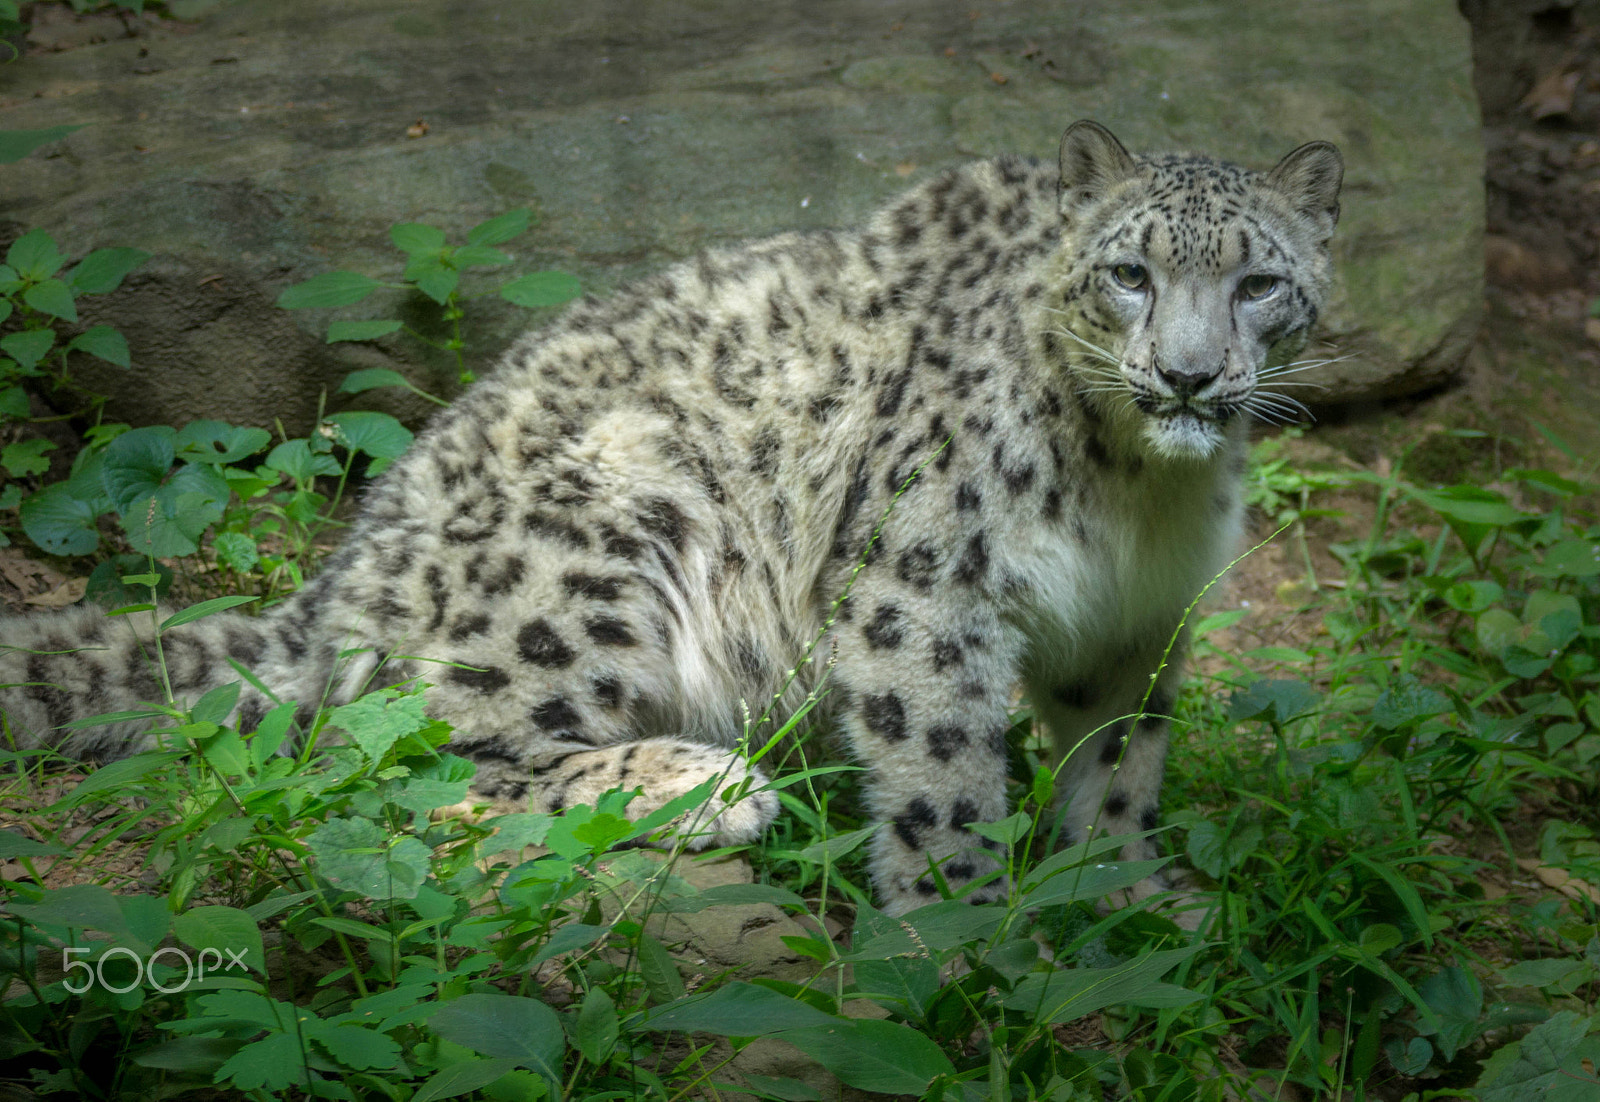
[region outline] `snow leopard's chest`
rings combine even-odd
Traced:
[[[1216,463],[1178,475],[1147,467],[1139,476],[1111,475],[1083,497],[1085,507],[1065,538],[1042,530],[1013,547],[1008,567],[1025,582],[1012,606],[1012,618],[1029,639],[1029,667],[1056,677],[1078,677],[1109,669],[1135,654],[1162,653],[1190,605],[1225,566],[1238,541],[1242,513],[1237,463],[1223,456]]]

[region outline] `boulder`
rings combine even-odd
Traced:
[[[1351,402],[1411,393],[1450,379],[1477,327],[1482,282],[1482,160],[1467,27],[1453,0],[1258,0],[1059,4],[818,0],[802,6],[727,0],[600,0],[574,5],[398,0],[173,0],[176,19],[123,20],[128,36],[82,45],[54,22],[55,52],[36,51],[0,69],[0,130],[79,124],[83,129],[0,170],[11,232],[42,225],[74,254],[110,245],[143,247],[157,258],[86,317],[119,325],[133,348],[133,371],[84,366],[83,378],[116,397],[111,412],[124,420],[180,423],[200,415],[303,431],[320,397],[354,367],[392,367],[438,392],[454,385],[454,361],[403,334],[364,344],[323,344],[328,311],[283,312],[272,305],[284,286],[337,267],[393,280],[402,266],[387,234],[394,222],[427,221],[453,234],[516,205],[533,209],[538,226],[513,243],[514,273],[560,267],[599,292],[716,243],[796,228],[849,225],[899,189],[959,160],[1011,150],[1052,158],[1063,126],[1085,115],[1105,122],[1133,148],[1192,147],[1265,168],[1302,140],[1334,140],[1347,156],[1338,291],[1324,321],[1329,349],[1354,357],[1315,373],[1327,402]],[[517,331],[541,318],[491,297],[471,303],[465,323],[468,360],[483,368]],[[338,315],[369,318],[399,309],[425,331],[439,320],[428,301],[388,298]]]

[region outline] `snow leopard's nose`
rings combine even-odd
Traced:
[[[1225,356],[1212,360],[1208,357],[1179,357],[1164,359],[1158,355],[1154,357],[1154,365],[1157,373],[1179,399],[1186,399],[1194,396],[1222,373],[1225,365]]]

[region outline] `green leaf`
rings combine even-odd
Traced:
[[[1230,698],[1228,718],[1230,722],[1261,720],[1281,724],[1314,710],[1321,696],[1310,686],[1297,680],[1264,679],[1254,683]]]
[[[280,1096],[292,1085],[304,1083],[305,1059],[299,1038],[289,1032],[273,1032],[263,1039],[247,1045],[240,1049],[217,1070],[215,1077],[217,1083],[230,1082],[237,1090],[247,1091],[265,1090]]]
[[[147,953],[155,949],[171,930],[172,918],[165,897],[145,895],[124,895],[117,898],[130,941],[138,943],[138,952]]]
[[[217,535],[211,543],[219,564],[238,573],[247,573],[257,565],[260,559],[258,546],[252,538],[242,533],[234,532],[225,532]]]
[[[79,125],[63,125],[44,129],[0,131],[0,164],[16,162],[41,145],[58,140],[83,127]],[[17,18],[14,14],[10,18]]]
[[[319,1044],[343,1067],[360,1070],[373,1068],[394,1069],[399,1066],[401,1053],[399,1044],[385,1034],[357,1023],[332,1024],[324,1022],[308,1023],[310,1036]]]
[[[56,483],[22,501],[19,516],[25,533],[42,550],[54,555],[82,555],[91,553],[99,546],[99,533],[95,522],[97,515],[92,506],[74,495],[66,484]]]
[[[336,885],[374,899],[413,899],[429,871],[431,850],[417,838],[408,835],[401,837],[391,846],[387,835],[371,820],[359,818],[329,819],[308,836],[307,843],[322,875]]]
[[[42,474],[48,470],[49,462],[43,454],[58,447],[53,441],[41,438],[14,441],[0,450],[0,465],[10,476],[17,478]]]
[[[1386,1042],[1384,1047],[1392,1065],[1402,1074],[1410,1076],[1420,1075],[1427,1070],[1433,1056],[1433,1047],[1427,1039],[1422,1037],[1414,1037],[1403,1043],[1401,1038],[1395,1037]]]
[[[1241,865],[1259,846],[1264,837],[1262,827],[1255,823],[1244,823],[1230,831],[1220,827],[1208,820],[1201,819],[1190,827],[1187,842],[1187,852],[1193,865],[1212,878],[1220,880],[1224,874]]]
[[[52,844],[38,841],[9,830],[0,830],[0,860],[8,860],[24,856],[43,856],[59,854],[66,852],[63,848]]]
[[[130,758],[112,762],[97,769],[54,806],[65,808],[77,807],[90,796],[109,790],[125,787],[146,774],[156,771],[187,755],[183,752],[145,752]],[[125,713],[123,718],[135,718],[140,713]],[[154,717],[157,713],[145,713]]]
[[[74,338],[67,346],[69,350],[83,351],[122,368],[129,368],[131,364],[131,353],[125,338],[118,330],[108,325],[96,325]]]
[[[71,322],[77,322],[78,316],[72,293],[67,284],[60,280],[51,278],[33,285],[24,292],[23,299],[28,305],[39,312]]]
[[[826,1026],[790,1031],[781,1037],[802,1050],[848,1086],[889,1094],[921,1095],[935,1077],[954,1074],[954,1066],[932,1040],[906,1025],[875,1019],[835,1019]]]
[[[1522,627],[1521,621],[1508,611],[1500,608],[1490,608],[1479,615],[1475,625],[1475,632],[1479,645],[1488,653],[1497,657],[1501,656],[1519,637]]]
[[[435,227],[419,223],[401,223],[392,226],[390,232],[391,240],[395,246],[410,256],[424,255],[438,252],[444,248],[446,241],[443,231]]]
[[[573,1044],[585,1058],[598,1067],[603,1067],[614,1048],[619,1035],[619,1024],[614,1002],[602,987],[595,986],[585,997],[580,1007],[573,1029]]]
[[[378,459],[395,459],[405,452],[414,438],[413,434],[387,413],[372,411],[347,411],[327,416],[326,421],[336,427],[339,442],[350,450],[359,451]]]
[[[434,1102],[439,1099],[452,1098],[478,1090],[501,1078],[517,1066],[515,1061],[507,1059],[468,1059],[451,1065],[429,1078],[412,1097],[411,1102]]]
[[[233,681],[216,687],[208,691],[193,706],[190,710],[191,719],[196,723],[223,724],[236,705],[242,685],[241,681]]]
[[[113,933],[124,932],[125,924],[116,896],[100,885],[79,884],[48,891],[35,903],[10,903],[7,908],[12,914],[33,922],[79,929],[90,929]]]
[[[56,334],[51,328],[25,330],[12,333],[0,338],[0,349],[16,360],[23,370],[31,372],[55,344]]]
[[[280,294],[276,304],[285,309],[326,308],[352,305],[361,301],[382,285],[378,282],[359,273],[348,271],[334,271],[321,274],[286,289]]]
[[[202,601],[183,609],[171,616],[161,623],[160,630],[164,632],[181,625],[195,621],[238,606],[260,600],[257,596],[232,595]]]
[[[545,961],[585,947],[609,933],[610,929],[606,926],[569,922],[560,927],[540,949],[529,962],[529,968]]]
[[[137,248],[107,248],[92,251],[68,274],[67,279],[74,292],[81,294],[102,294],[115,290],[130,272],[150,259],[150,254]]]
[[[1145,861],[1102,861],[1090,866],[1064,869],[1027,892],[1024,898],[1028,907],[1058,905],[1078,901],[1094,901],[1143,881],[1157,872],[1171,860],[1162,858]]]
[[[386,784],[383,794],[386,801],[420,814],[459,803],[466,798],[476,767],[473,762],[453,754],[442,754],[439,758],[412,768],[410,776],[404,780]]]
[[[271,435],[266,430],[250,427],[237,427],[215,420],[193,421],[177,432],[174,441],[177,457],[202,461],[213,465],[234,464],[262,450],[271,441]]]
[[[559,1017],[547,1005],[535,999],[501,994],[469,993],[454,999],[429,1017],[426,1024],[438,1035],[485,1056],[512,1060],[545,1076],[554,1082],[559,1082],[565,1045]]]
[[[479,826],[496,829],[496,833],[479,844],[479,856],[486,857],[509,850],[519,852],[526,846],[542,844],[555,817],[546,813],[521,812],[498,816],[483,821]]]
[[[105,453],[102,481],[114,507],[124,513],[135,502],[155,494],[170,471],[175,458],[175,430],[169,426],[157,425],[135,429],[121,435],[111,442]]]
[[[17,420],[26,419],[31,415],[31,408],[27,393],[20,385],[0,386],[0,416]]]
[[[340,473],[339,464],[331,456],[324,453],[313,453],[306,438],[295,438],[278,445],[266,456],[265,465],[284,474],[297,481],[303,481],[319,475],[332,476]]]
[[[1027,834],[1032,825],[1032,816],[1026,812],[1020,811],[994,823],[971,823],[968,829],[980,836],[1000,843],[1005,846],[1013,845]]]
[[[1566,994],[1573,985],[1569,982],[1590,970],[1590,966],[1582,960],[1535,959],[1522,961],[1500,971],[1501,981],[1511,987],[1556,987]]]
[[[207,527],[222,516],[231,492],[226,480],[212,466],[187,462],[149,496],[138,499],[120,513],[125,534],[134,551],[162,558],[194,554],[198,549],[198,540]],[[113,469],[108,462],[107,478]]]
[[[1564,497],[1572,496],[1584,490],[1584,485],[1561,476],[1552,471],[1540,469],[1510,468],[1504,471],[1505,477],[1517,479],[1541,490]]]
[[[1488,609],[1503,596],[1503,589],[1497,584],[1491,581],[1474,580],[1457,583],[1445,590],[1444,595],[1447,604],[1460,611],[1475,615]]]
[[[409,387],[410,383],[402,374],[390,369],[373,368],[355,371],[346,376],[338,389],[338,393],[360,393],[371,389],[390,386]]]
[[[342,320],[329,323],[325,344],[329,344],[348,341],[364,341],[373,340],[397,331],[403,327],[403,322],[396,320]]]
[[[433,258],[415,258],[407,267],[404,274],[406,278],[413,281],[419,290],[440,305],[446,304],[450,295],[456,288],[459,282],[459,273],[456,269]]]
[[[710,992],[679,998],[649,1011],[630,1025],[631,1030],[699,1032],[730,1036],[762,1036],[785,1030],[830,1025],[836,1019],[814,1007],[773,990],[741,981],[733,981]]]
[[[466,241],[469,246],[489,246],[501,244],[522,234],[527,230],[530,222],[530,211],[525,208],[517,208],[472,227],[468,232]]]
[[[1442,969],[1417,986],[1418,995],[1439,1015],[1440,1027],[1432,1039],[1445,1063],[1452,1061],[1458,1051],[1476,1037],[1483,1008],[1482,990],[1476,978],[1464,969],[1453,966]]]
[[[1003,1001],[1006,1007],[1027,1013],[1031,1020],[1061,1023],[1073,1021],[1115,1004],[1156,1009],[1188,1005],[1203,998],[1200,993],[1162,982],[1158,978],[1206,947],[1203,943],[1172,950],[1150,952],[1118,965],[1106,968],[1058,969],[1048,973],[1032,973],[1023,978]]]
[[[476,246],[467,246],[456,249],[451,258],[452,264],[459,270],[472,267],[502,266],[512,262],[512,257],[498,249]]]
[[[1449,712],[1451,707],[1449,699],[1441,693],[1426,687],[1408,674],[1396,678],[1374,703],[1371,715],[1374,724],[1387,730],[1394,731],[1418,721]]]
[[[382,693],[374,693],[330,710],[328,723],[343,730],[372,762],[378,763],[399,740],[419,731],[428,724],[423,698],[417,695],[389,696]]]
[[[500,289],[500,296],[513,304],[530,308],[560,305],[581,295],[582,289],[578,280],[566,273],[558,271],[541,271],[530,273],[510,282]]]
[[[7,253],[6,262],[21,279],[31,282],[39,282],[52,278],[65,262],[52,237],[41,228],[37,228],[14,240]]]
[[[871,838],[883,825],[875,823],[866,827],[828,837],[805,847],[793,856],[801,860],[819,864],[837,862]]]
[[[1534,572],[1546,577],[1592,577],[1600,573],[1600,544],[1578,539],[1567,539],[1553,545],[1545,553],[1544,563]]]
[[[639,971],[649,993],[657,1003],[665,1003],[684,997],[685,991],[683,982],[674,960],[662,944],[647,933],[640,933],[638,940]]]
[[[940,989],[939,964],[931,955],[912,945],[909,952],[882,955],[881,959],[858,959],[851,965],[857,989],[892,1009],[920,1018],[926,1015]],[[899,921],[865,906],[857,907],[855,924],[851,936],[852,944],[863,949],[878,943],[888,935],[903,934]]]
[[[230,961],[242,959],[247,967],[266,975],[263,940],[256,920],[243,910],[221,905],[194,907],[173,919],[174,932],[179,939],[196,950],[214,950],[220,954],[219,970],[227,973]],[[239,974],[238,965],[233,965],[231,972]]]
[[[1512,524],[1522,519],[1522,514],[1509,504],[1502,494],[1473,486],[1459,485],[1436,491],[1414,491],[1415,497],[1450,520],[1470,525],[1494,527]]]

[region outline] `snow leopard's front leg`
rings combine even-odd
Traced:
[[[526,797],[529,810],[554,812],[578,804],[592,804],[609,789],[643,789],[627,806],[627,815],[635,821],[712,778],[719,778],[715,794],[699,809],[684,816],[674,826],[674,836],[686,838],[690,849],[755,843],[779,810],[776,794],[761,790],[768,780],[738,752],[673,737],[653,737],[609,745],[599,749],[558,754],[534,765],[529,772]],[[726,798],[731,787],[737,789],[732,800]]]
[[[1124,655],[1107,668],[1051,679],[1029,678],[1029,692],[1038,716],[1051,734],[1057,760],[1066,759],[1057,776],[1057,804],[1061,818],[1060,845],[1072,845],[1095,835],[1128,835],[1153,830],[1159,825],[1160,796],[1168,745],[1168,721],[1183,674],[1185,642],[1182,638],[1163,664],[1159,647]],[[1146,860],[1158,856],[1159,848],[1147,837],[1123,847],[1123,860]],[[1166,881],[1158,875],[1141,882],[1128,892],[1122,902],[1135,901],[1166,890]]]
[[[871,583],[867,572],[849,602],[849,621],[837,624],[835,689],[843,689],[842,721],[858,760],[868,768],[868,798],[873,816],[887,823],[871,843],[871,872],[880,904],[887,913],[900,914],[940,898],[930,867],[936,865],[953,891],[995,870],[997,863],[991,843],[966,829],[968,823],[993,821],[1005,816],[1007,706],[1021,640],[984,603],[955,608],[923,591],[886,584],[886,575]],[[1008,885],[1000,877],[968,898],[983,901],[1004,897]]]

